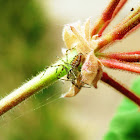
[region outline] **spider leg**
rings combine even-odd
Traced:
[[[60,77],[64,69],[67,73],[69,72],[67,67],[65,65],[61,64],[57,65],[48,66],[44,69],[46,69],[50,67],[57,67],[56,69],[56,73],[58,73],[58,67],[63,66],[62,67],[62,69],[60,73],[58,74],[57,79],[60,79]],[[43,76],[42,74],[41,78],[45,75],[46,71],[44,71]]]
[[[73,78],[72,80],[72,84],[79,89],[81,89],[82,86],[77,84],[75,80]]]
[[[79,76],[77,77],[76,82],[73,78],[72,80],[72,84],[69,91],[65,94],[64,93],[63,97],[72,97],[78,94],[81,89],[82,86],[80,85],[82,84],[81,81],[81,75],[77,75]]]
[[[45,75],[46,71],[44,71],[43,76],[42,74],[41,78]],[[49,67],[50,66],[46,66],[45,69],[48,69]],[[52,67],[51,65],[50,67]]]
[[[58,66],[56,67],[62,66],[62,70],[61,71],[58,75],[57,78],[60,79],[62,77],[60,77],[64,69],[65,70],[67,74],[68,72],[68,68],[62,64],[58,65],[56,65]],[[58,70],[58,67],[56,70],[56,74]]]
[[[87,84],[82,81],[81,80],[81,75],[80,75],[76,78],[78,79],[73,80],[75,79],[72,79],[72,84],[74,85],[79,89],[83,88],[81,87],[87,88],[91,88],[91,86]],[[86,85],[88,86],[85,86]]]
[[[61,80],[67,81],[71,81],[71,79],[62,79],[61,77]]]
[[[64,81],[70,81],[71,83],[71,79],[60,78],[60,80],[64,85]]]
[[[71,79],[76,80],[77,78],[77,77],[74,72],[73,69],[70,69],[69,74],[68,72],[67,78],[70,79],[71,78]],[[72,74],[72,78],[70,77],[70,74]]]
[[[72,84],[76,86],[76,87],[80,89],[80,88],[84,87],[85,88],[91,88],[91,86],[87,84],[82,81],[81,82],[78,78],[76,83],[74,79],[74,81],[72,81]],[[82,83],[80,84],[77,83]],[[86,85],[88,86],[85,86]]]
[[[82,85],[83,83],[82,87],[87,88],[91,88],[91,86],[87,84],[82,81]],[[86,86],[85,87],[85,85],[86,85]]]
[[[68,64],[68,52],[75,49],[77,47],[73,47],[71,48],[66,50],[66,61]]]

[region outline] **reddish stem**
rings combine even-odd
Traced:
[[[97,54],[99,58],[102,57],[111,59],[115,59],[123,61],[132,62],[140,62],[140,51],[134,51],[136,52],[132,52],[120,53],[101,53]]]
[[[112,59],[100,59],[100,60],[104,66],[115,69],[119,69],[129,71],[131,72],[140,73],[140,64],[136,64],[127,62],[120,61]]]
[[[94,26],[92,30],[91,35],[92,36],[98,33],[103,27],[105,23],[109,21],[112,17],[114,11],[118,4],[121,0],[111,0],[108,6],[106,7],[101,16]]]
[[[125,18],[120,22],[122,23],[117,24],[117,28],[118,27],[121,25],[122,25],[127,22],[132,18],[138,14],[140,13],[140,7],[138,7],[133,11]]]
[[[124,54],[125,55],[126,54],[127,55],[131,54],[130,55],[136,54],[140,54],[140,51],[136,51],[132,52],[124,52],[120,54]]]
[[[98,33],[98,36],[101,36],[103,32],[110,23],[115,17],[119,12],[125,4],[127,1],[128,0],[121,0],[118,4],[115,10],[113,11],[111,11],[112,12],[112,17],[109,18],[111,19],[106,20],[105,24],[103,26]],[[105,13],[107,14],[110,13],[110,11],[107,12],[109,13]],[[113,6],[113,5],[112,4],[112,6]]]
[[[104,71],[101,79],[101,80],[109,85],[115,89],[121,92],[124,96],[128,97],[128,98],[139,106],[140,106],[140,98],[133,93],[133,92],[129,90],[121,84],[119,83],[121,82],[118,82],[112,78],[105,72]]]
[[[120,23],[120,26],[118,26],[108,33],[101,37],[98,43],[98,45],[96,49],[95,48],[95,52],[102,51],[100,50],[105,48],[103,47],[105,47],[111,43],[112,43],[117,40],[121,40],[123,38],[131,32],[135,30],[139,27],[140,27],[140,13],[139,13],[133,17],[129,20],[123,24]]]
[[[132,18],[127,22],[121,26],[118,27],[111,33],[114,39],[112,40],[120,40],[130,31],[135,27],[140,24],[140,13],[138,14]]]

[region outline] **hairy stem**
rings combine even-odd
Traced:
[[[109,18],[104,24],[98,33],[98,36],[102,36],[103,31],[107,28],[110,23],[115,17],[119,12],[125,4],[127,1],[128,0],[121,0],[113,12],[112,16],[109,21]],[[108,12],[110,12],[109,10]],[[108,14],[107,12],[106,14]]]
[[[115,59],[128,62],[140,62],[140,51],[137,51],[133,52],[128,52],[124,53],[126,52],[122,53],[99,53],[95,54],[100,58],[103,57],[104,58]]]
[[[66,73],[65,69],[62,71],[63,66],[66,66],[69,70],[69,67],[62,61],[64,60],[65,62],[67,58],[66,57],[68,57],[68,62],[70,63],[73,59],[76,54],[77,54],[76,50],[73,50],[70,54],[61,60],[60,60],[56,63],[50,67],[46,69],[42,72],[40,73],[35,77],[26,83],[21,86],[21,87],[17,89],[1,100],[0,101],[0,115],[4,114],[6,112],[23,101],[27,98],[34,94],[35,93],[50,85],[56,81],[58,80],[58,75],[59,77],[60,78],[67,74]]]
[[[140,64],[138,64],[126,62],[121,61],[113,59],[100,59],[100,60],[104,66],[115,69],[119,69],[132,72],[136,73],[140,73]]]
[[[125,19],[127,19],[125,22],[125,20],[120,23],[112,30],[108,33],[102,36],[99,41],[98,44],[97,49],[96,47],[95,52],[102,51],[105,47],[111,43],[112,43],[117,40],[120,40],[130,33],[135,30],[139,27],[140,27],[140,11],[137,11],[137,9],[139,9],[138,7],[136,10],[136,12],[134,12],[133,16],[127,16],[129,17]],[[135,14],[136,13],[138,14]]]
[[[102,33],[112,20],[117,14],[121,9],[123,6],[127,1],[128,0],[111,0],[107,7],[106,8],[103,12],[101,16],[98,20],[94,26],[92,30],[91,35],[92,36],[96,34],[98,34],[100,37]]]
[[[127,22],[132,18],[138,14],[140,13],[140,7],[136,7],[138,8],[134,9],[134,11],[130,11],[132,12],[125,18],[121,21],[122,22],[117,25],[119,27],[121,25],[122,25]]]

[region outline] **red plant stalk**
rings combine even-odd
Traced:
[[[127,1],[128,0],[111,0],[108,6],[106,7],[98,21],[96,22],[92,30],[91,35],[92,36],[96,34],[98,34],[99,37],[100,35],[101,37],[102,33],[109,24],[114,18],[122,8],[125,4]]]
[[[127,62],[123,62],[118,60],[112,59],[100,59],[100,60],[104,66],[115,69],[119,69],[128,71],[136,73],[140,73],[140,64],[131,63]]]
[[[127,17],[122,20],[123,21],[116,26],[119,26],[127,22],[132,18],[138,14],[140,13],[140,7],[138,7],[133,11],[131,11],[131,12]]]
[[[118,26],[108,33],[102,36],[99,41],[98,44],[97,48],[96,48],[95,52],[102,51],[104,47],[105,48],[108,44],[112,43],[117,40],[121,40],[123,38],[131,32],[137,29],[140,25],[140,13],[139,13],[132,18],[123,24],[120,24],[120,26]]]
[[[117,53],[97,53],[96,55],[100,58],[101,57],[106,58],[119,60],[129,62],[140,62],[140,51],[136,51],[134,52]]]
[[[125,87],[121,84],[119,83],[121,82],[118,82],[112,78],[105,72],[104,71],[101,79],[101,80],[115,89],[121,93],[125,96],[128,97],[128,98],[139,106],[140,106],[140,98],[133,93],[132,91],[128,90],[129,89]]]
[[[98,34],[99,40],[97,47],[95,50],[95,55],[97,56],[104,66],[115,69],[119,69],[133,72],[138,73],[140,73],[140,64],[130,63],[131,62],[139,62],[140,60],[140,51],[121,53],[101,53],[105,48],[117,40],[120,40],[125,37],[133,31],[140,27],[140,7],[139,7],[133,11],[120,23],[112,30],[108,33],[104,35],[102,35],[103,32],[108,25],[121,9],[123,7],[127,0],[111,0],[110,3],[104,11],[100,18],[99,19],[96,23],[91,33],[92,36],[96,34]],[[119,83],[108,75],[107,73],[103,72],[103,74],[101,80],[103,81],[114,88],[119,91],[125,96],[127,97],[134,102],[139,106],[140,106],[140,98],[138,97],[132,92]],[[102,59],[102,57],[104,58],[106,59]],[[129,62],[124,62],[127,61]]]

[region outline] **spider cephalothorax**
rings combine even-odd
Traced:
[[[73,84],[73,80],[76,80],[78,75],[80,71],[80,64],[84,62],[85,60],[85,58],[84,58],[82,53],[79,53],[79,54],[75,56],[70,65],[71,65],[71,69],[69,71],[67,75],[67,79],[71,79],[72,81]]]
[[[72,84],[72,85],[69,91],[66,95],[65,98],[66,96],[69,97],[74,96],[78,93],[85,83],[84,84],[81,80],[82,76],[81,78],[81,71],[80,66],[84,63],[85,59],[82,53],[78,53],[73,59],[70,64],[67,62],[63,62],[66,64],[64,65],[70,65],[70,70],[67,70],[67,67],[65,67],[65,69],[67,72],[67,80],[70,80]],[[68,59],[66,60],[68,61]],[[67,53],[66,54],[67,56]]]
[[[77,86],[81,87],[83,84],[84,83],[89,85],[93,85],[96,89],[97,87],[97,83],[100,79],[102,75],[102,66],[103,66],[98,58],[95,56],[94,51],[96,48],[98,41],[97,39],[96,41],[97,36],[96,35],[92,37],[91,34],[90,24],[90,20],[88,19],[85,24],[84,26],[79,26],[81,25],[77,23],[74,25],[67,25],[64,27],[63,36],[64,41],[68,49],[70,49],[76,46],[76,49],[79,54],[83,54],[83,56],[85,60],[81,69],[81,71],[76,78],[78,78],[75,80],[81,81],[83,82],[76,82],[80,85]],[[73,89],[73,92],[75,92],[74,88],[75,88],[73,83],[71,90],[70,88],[70,92],[67,93],[66,96],[72,96],[77,94],[71,92]]]

